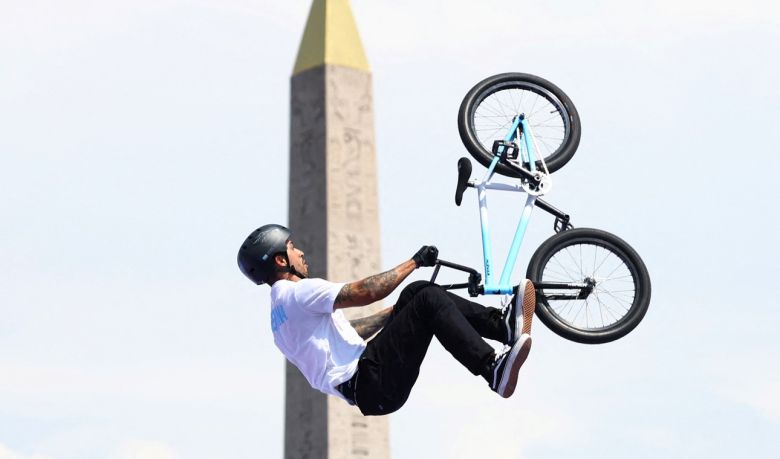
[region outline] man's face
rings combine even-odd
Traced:
[[[288,239],[287,244],[287,253],[288,259],[290,263],[295,269],[298,273],[302,274],[307,277],[309,276],[308,269],[308,265],[305,260],[303,251],[295,247],[292,241]]]

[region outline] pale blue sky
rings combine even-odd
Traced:
[[[653,278],[653,299],[644,322],[628,337],[604,346],[585,346],[565,341],[536,324],[534,348],[515,397],[507,401],[497,397],[435,344],[408,405],[390,419],[393,457],[480,458],[770,457],[780,455],[780,349],[777,289],[780,222],[775,211],[780,66],[780,10],[774,1],[564,1],[560,2],[353,0],[353,6],[374,76],[383,266],[392,267],[425,243],[438,244],[443,258],[479,266],[481,258],[475,197],[467,195],[461,208],[452,203],[456,158],[465,155],[454,121],[462,96],[479,79],[505,70],[533,73],[554,81],[574,99],[583,121],[583,139],[574,160],[557,174],[549,201],[573,215],[575,225],[598,227],[623,236],[643,255]],[[286,222],[289,78],[310,2],[250,0],[0,1],[0,281],[0,459],[280,457],[282,452],[283,360],[273,346],[267,318],[267,290],[246,282],[235,266],[235,249],[249,231],[265,222]],[[551,233],[552,218],[537,212],[520,257],[517,279],[534,248]],[[493,217],[497,251],[505,250],[516,214]],[[511,208],[510,198],[492,199],[491,209]]]

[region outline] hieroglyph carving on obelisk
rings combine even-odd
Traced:
[[[312,276],[340,282],[357,280],[379,272],[381,267],[372,84],[371,75],[348,0],[314,0],[311,8],[291,80],[289,224],[296,242],[306,253]],[[285,459],[315,459],[390,458],[387,417],[365,417],[355,408],[338,399],[313,390],[295,367],[286,363]],[[381,305],[377,304],[369,307],[344,310],[349,319],[374,313]]]

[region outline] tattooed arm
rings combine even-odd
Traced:
[[[380,274],[374,275],[359,281],[349,283],[343,286],[338,295],[334,303],[334,309],[358,306],[365,306],[380,300],[386,297],[417,267],[417,263],[411,259],[402,263],[393,269]]]
[[[360,337],[366,340],[380,330],[384,325],[392,312],[393,307],[391,306],[373,315],[366,317],[349,321]]]

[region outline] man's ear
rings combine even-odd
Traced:
[[[274,257],[274,262],[277,267],[285,267],[288,265],[288,261],[286,256],[282,254],[276,254]]]

